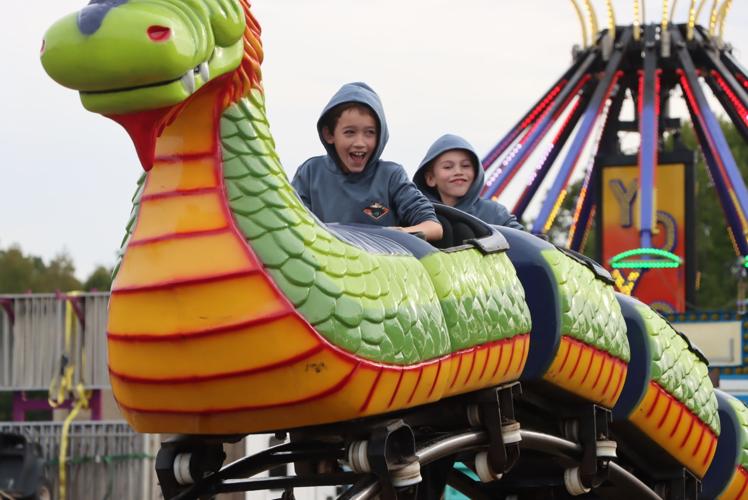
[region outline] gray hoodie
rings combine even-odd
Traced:
[[[323,111],[317,125],[320,140],[327,151],[327,155],[310,158],[300,166],[291,183],[306,206],[323,222],[360,223],[382,226],[412,226],[428,220],[439,222],[431,204],[409,179],[401,164],[379,160],[388,139],[388,131],[382,104],[377,94],[366,84],[358,82],[344,85],[332,98]],[[376,149],[361,173],[346,173],[339,166],[335,147],[325,141],[322,132],[325,115],[335,106],[351,102],[361,103],[372,109],[378,120],[379,136]]]
[[[484,173],[477,155],[472,145],[462,138],[451,134],[446,134],[441,137],[431,146],[414,175],[413,181],[416,185],[431,201],[441,203],[442,201],[436,188],[432,188],[427,185],[425,179],[425,173],[428,168],[437,157],[446,152],[455,149],[465,150],[470,156],[475,170],[475,176],[472,184],[464,196],[459,199],[455,207],[476,217],[490,224],[505,226],[516,229],[525,230],[524,226],[502,205],[494,201],[480,198],[480,192],[484,184]]]

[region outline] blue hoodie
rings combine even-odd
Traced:
[[[436,188],[432,188],[427,185],[425,179],[425,172],[435,159],[445,152],[456,149],[464,150],[470,155],[475,171],[475,176],[472,184],[464,196],[459,199],[455,207],[476,217],[490,224],[505,226],[517,229],[524,230],[525,228],[505,206],[491,200],[481,199],[479,195],[484,183],[484,170],[479,167],[480,163],[478,156],[470,143],[457,135],[447,134],[441,137],[431,146],[414,175],[413,181],[420,190],[433,202],[443,203]]]
[[[432,205],[410,180],[402,166],[396,163],[379,160],[388,140],[388,131],[382,105],[378,95],[365,83],[351,83],[343,86],[332,98],[323,111],[317,124],[320,140],[327,151],[327,155],[310,158],[300,166],[291,183],[306,206],[323,222],[360,223],[382,226],[411,226],[430,220],[438,222]],[[378,139],[376,149],[361,173],[346,173],[339,166],[335,146],[325,141],[322,132],[325,116],[333,107],[350,102],[360,103],[370,108],[378,119]]]

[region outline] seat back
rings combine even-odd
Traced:
[[[441,249],[446,249],[453,246],[454,238],[454,233],[451,220],[445,216],[441,214],[437,213],[437,217],[439,221],[442,226],[443,231],[443,235],[441,239],[437,241],[431,242],[435,247]]]
[[[461,210],[442,204],[434,203],[434,208],[443,229],[443,235],[442,239],[433,243],[434,246],[441,249],[447,249],[464,246],[468,240],[476,240],[494,235],[495,232],[492,227],[481,220]]]

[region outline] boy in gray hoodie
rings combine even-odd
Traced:
[[[301,165],[295,174],[292,184],[306,206],[323,222],[358,223],[399,227],[408,232],[422,232],[429,241],[442,238],[442,229],[431,204],[409,179],[401,165],[379,159],[389,137],[382,105],[378,95],[366,84],[358,82],[344,85],[333,97],[324,109],[317,123],[318,134],[328,154],[311,158]]]
[[[524,230],[523,226],[507,208],[497,202],[480,198],[480,192],[484,184],[484,172],[474,148],[464,139],[456,135],[446,134],[438,139],[430,148],[413,177],[414,184],[432,201],[449,205],[468,213],[490,224],[510,227],[516,229]]]

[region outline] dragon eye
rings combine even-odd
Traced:
[[[156,42],[161,42],[170,38],[171,32],[170,28],[162,26],[155,25],[150,27],[146,30],[150,39]]]

